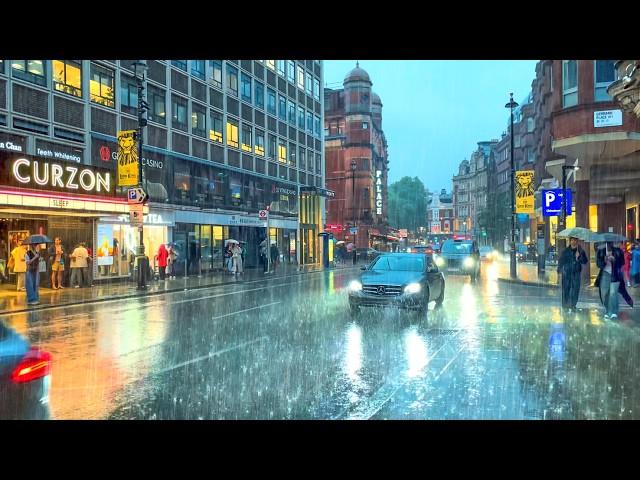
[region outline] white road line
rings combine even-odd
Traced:
[[[460,354],[465,348],[463,345],[453,357],[443,368],[434,379],[434,382],[438,380],[441,376],[448,368],[458,357]]]
[[[280,301],[276,301],[278,302],[273,302],[271,303],[258,306],[242,310],[226,314],[211,318],[214,320],[231,316],[241,313],[245,313],[246,312],[264,308],[278,304],[283,303]]]
[[[176,365],[151,373],[151,375],[155,375],[168,372],[187,365],[203,360],[219,356],[223,354],[255,343],[260,342],[268,338],[267,335],[259,338],[249,341],[208,354],[185,362],[180,363]]]

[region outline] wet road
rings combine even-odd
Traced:
[[[54,355],[50,403],[54,419],[565,419],[603,419],[640,418],[640,310],[622,310],[619,321],[605,320],[595,307],[565,317],[559,311],[558,291],[497,283],[495,268],[486,265],[481,282],[475,286],[465,277],[448,277],[444,307],[422,316],[413,313],[364,309],[356,320],[349,316],[345,288],[355,272],[321,272],[290,278],[264,280],[140,299],[107,302],[4,316],[1,320]]]

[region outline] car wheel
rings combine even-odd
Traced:
[[[445,286],[443,282],[442,289],[442,290],[439,296],[436,300],[435,308],[441,308],[444,300]]]

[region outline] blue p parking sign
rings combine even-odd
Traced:
[[[542,190],[542,208],[543,216],[557,216],[561,213],[562,205],[563,189]],[[571,189],[566,189],[567,194],[566,203],[566,215],[572,215],[572,200]]]

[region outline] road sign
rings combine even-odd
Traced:
[[[358,227],[351,227],[350,229],[350,233],[354,235],[357,234],[358,229],[356,228]]]
[[[143,208],[144,208],[142,204],[130,204],[129,207],[130,218],[130,222],[132,226],[139,226],[143,225]]]
[[[128,188],[128,202],[131,204],[141,204],[148,200],[148,195],[143,189],[139,187],[133,188]]]
[[[266,220],[268,217],[268,210],[260,210],[258,215],[260,219]]]
[[[560,214],[562,207],[562,201],[563,193],[562,189],[542,190],[542,206],[543,216],[557,216]],[[572,200],[571,189],[567,189],[566,210],[567,215],[572,215]]]

